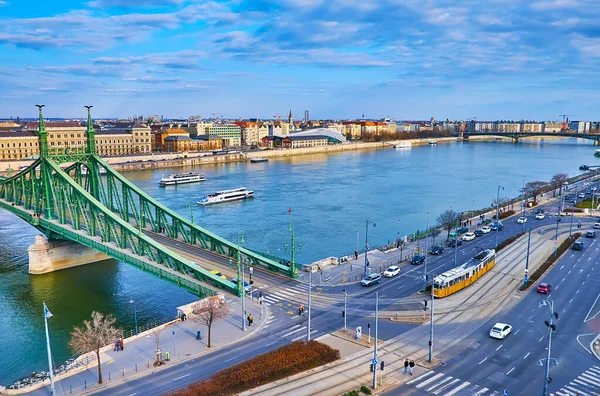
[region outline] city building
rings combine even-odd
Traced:
[[[37,134],[31,131],[16,131],[9,131],[0,133],[0,160],[16,160],[31,157],[39,154],[38,141]]]
[[[496,130],[493,132],[504,133],[517,133],[521,131],[521,124],[516,122],[512,122],[498,121],[500,122],[496,122]]]
[[[329,141],[328,137],[315,135],[297,136],[292,135],[288,136],[266,136],[262,138],[263,146],[267,147],[288,149],[291,148],[303,148],[312,147],[327,146]]]
[[[569,124],[569,129],[574,132],[579,133],[584,133],[590,130],[590,122],[586,121],[570,121]]]
[[[187,130],[179,128],[166,128],[161,128],[154,132],[154,138],[153,147],[154,151],[164,151],[171,152],[179,150],[170,150],[165,147],[166,138],[171,137],[180,136],[190,138],[190,134]],[[175,139],[170,139],[171,142],[175,141]]]
[[[305,110],[304,115],[304,123],[307,124],[308,124],[310,119],[309,114],[309,110]]]
[[[532,122],[521,122],[521,132],[526,133],[538,133],[543,132],[543,125],[542,123]]]
[[[242,138],[241,129],[238,125],[225,123],[212,123],[208,128],[208,133],[204,133],[206,134],[219,136],[223,141],[224,147],[234,147],[241,146],[242,142],[241,143]]]
[[[164,138],[162,149],[162,151],[169,152],[179,152],[198,151],[199,142],[192,140],[187,133],[184,135],[170,135]]]
[[[562,128],[562,122],[557,122],[554,121],[550,122],[544,122],[543,125],[543,132],[550,133],[554,133],[561,132]]]
[[[192,139],[198,142],[198,146],[197,150],[200,151],[217,150],[221,150],[223,147],[223,139],[216,135],[198,135]]]
[[[343,123],[344,129],[343,133],[347,138],[354,139],[360,139],[361,137],[361,125],[352,123],[345,122]]]

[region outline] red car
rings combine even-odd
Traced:
[[[540,283],[537,288],[537,292],[540,293],[546,294],[550,293],[551,289],[551,285],[546,283]]]

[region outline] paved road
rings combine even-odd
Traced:
[[[521,301],[512,309],[489,320],[482,330],[441,356],[447,365],[435,369],[422,376],[411,381],[401,389],[401,394],[414,395],[501,395],[505,388],[512,395],[539,394],[543,385],[544,368],[539,365],[545,362],[547,351],[547,328],[544,323],[550,316],[549,305],[544,301],[546,296],[538,293],[534,289],[519,296]],[[543,280],[554,286],[549,298],[555,302],[555,310],[559,315],[556,332],[553,337],[552,357],[557,364],[552,366],[550,374],[552,381],[549,385],[549,391],[559,395],[574,395],[577,391],[582,395],[600,395],[600,373],[597,369],[600,363],[589,351],[589,343],[600,330],[600,319],[596,316],[600,310],[599,298],[600,284],[600,240],[589,240],[584,251],[569,251]],[[489,338],[488,331],[497,321],[513,325],[513,334],[503,340]]]

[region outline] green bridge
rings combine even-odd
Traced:
[[[594,145],[600,145],[600,133],[588,133],[564,132],[482,132],[466,131],[460,135],[464,140],[468,140],[470,136],[487,137],[510,138],[514,142],[518,142],[519,138],[551,137],[564,137],[585,139],[594,141]]]
[[[87,106],[87,145],[83,148],[55,150],[49,148],[48,137],[42,114],[42,105],[37,105],[39,109],[39,122],[38,135],[40,156],[28,168],[8,177],[0,177],[0,207],[9,211],[27,222],[46,235],[49,240],[68,240],[96,250],[117,260],[142,269],[202,297],[213,295],[220,289],[241,296],[243,291],[243,282],[233,283],[217,276],[150,237],[146,233],[155,233],[238,261],[238,279],[240,279],[240,263],[246,263],[295,278],[298,274],[293,258],[290,267],[260,253],[242,247],[198,226],[155,200],[114,170],[96,154],[95,135],[90,110],[91,106]]]

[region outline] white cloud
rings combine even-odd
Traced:
[[[567,8],[572,8],[577,6],[578,4],[576,0],[551,0],[547,1],[542,1],[534,2],[531,6],[532,9],[542,11],[558,9]]]

